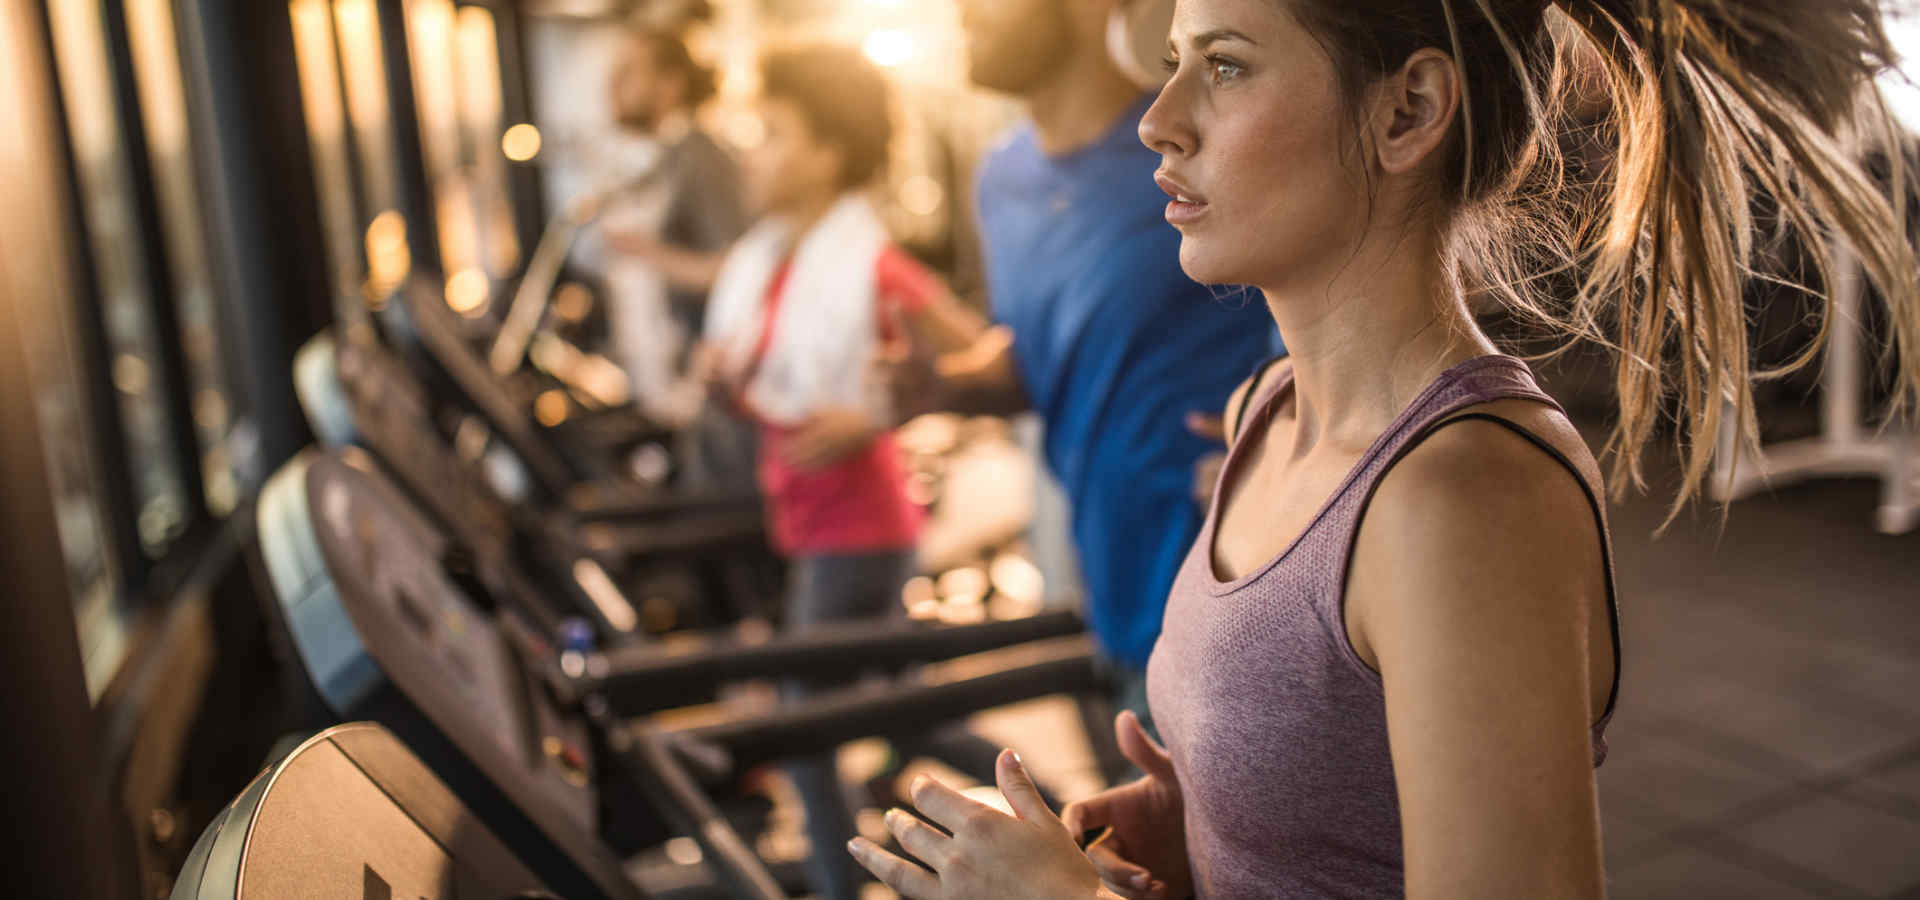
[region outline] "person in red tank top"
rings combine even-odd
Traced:
[[[965,310],[937,277],[893,242],[864,194],[888,160],[891,132],[887,83],[855,50],[818,46],[777,52],[764,59],[758,109],[765,137],[743,160],[749,198],[761,219],[728,253],[707,308],[707,343],[696,354],[695,367],[759,429],[757,473],[766,500],[772,543],[792,564],[784,625],[795,630],[840,620],[881,618],[900,610],[900,588],[911,575],[923,513],[908,496],[906,467],[892,434],[883,392],[867,389],[870,365],[895,345],[962,347],[987,328],[982,318]],[[836,848],[856,831],[838,783],[831,754],[792,762],[787,768],[801,796],[816,853],[808,860],[815,892],[832,900],[858,897],[858,869]],[[792,681],[782,688],[791,699],[826,686]]]

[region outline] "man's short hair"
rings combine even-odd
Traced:
[[[648,27],[635,27],[631,33],[634,40],[648,47],[652,52],[654,63],[658,71],[681,75],[685,86],[684,103],[690,108],[697,107],[713,97],[717,89],[717,79],[713,70],[701,64],[693,58],[684,39],[678,34],[671,31]]]

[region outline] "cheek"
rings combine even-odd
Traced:
[[[763,204],[775,191],[775,186],[782,181],[783,155],[774,147],[763,147],[746,156],[744,168],[749,189]]]
[[[1297,270],[1304,261],[1336,251],[1348,230],[1344,224],[1364,213],[1365,193],[1355,156],[1350,153],[1351,129],[1342,125],[1337,110],[1325,102],[1274,102],[1266,103],[1269,113],[1218,122],[1212,137],[1217,175],[1211,180],[1225,200],[1214,199],[1221,213],[1222,245],[1205,253],[1233,271],[1230,282],[1272,279],[1278,272]]]
[[[1235,190],[1230,196],[1248,215],[1268,220],[1307,215],[1324,215],[1335,195],[1341,194],[1350,174],[1343,169],[1345,130],[1339,127],[1332,111],[1314,103],[1274,105],[1273,114],[1243,120],[1222,137],[1223,166],[1234,173],[1235,182],[1254,189],[1246,191]]]

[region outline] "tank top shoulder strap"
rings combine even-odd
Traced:
[[[1401,415],[1369,451],[1348,489],[1353,505],[1343,531],[1356,532],[1362,512],[1380,483],[1395,464],[1439,429],[1459,421],[1481,419],[1494,421],[1517,433],[1548,452],[1569,469],[1587,492],[1597,498],[1604,496],[1599,472],[1561,406],[1539,387],[1526,363],[1512,356],[1490,355],[1467,361],[1443,373]],[[1473,412],[1473,408],[1500,400],[1525,400],[1540,404],[1550,410],[1544,428],[1537,430],[1487,411]]]
[[[1511,356],[1495,355],[1471,360],[1444,373],[1422,398],[1411,406],[1377,453],[1366,490],[1368,496],[1395,463],[1436,431],[1458,421],[1485,419],[1508,428],[1547,452],[1568,469],[1592,496],[1605,497],[1601,474],[1561,405],[1540,388],[1526,362]],[[1537,429],[1489,412],[1468,412],[1474,407],[1502,400],[1523,400],[1538,403],[1550,412]]]
[[[1485,421],[1509,430],[1540,449],[1572,474],[1584,492],[1601,537],[1605,584],[1615,662],[1613,690],[1595,728],[1601,728],[1610,718],[1618,691],[1620,664],[1620,642],[1614,570],[1601,474],[1585,444],[1560,405],[1540,389],[1526,363],[1511,356],[1487,356],[1466,362],[1443,374],[1402,415],[1369,453],[1362,470],[1343,499],[1337,535],[1339,567],[1331,574],[1336,580],[1327,595],[1336,598],[1334,613],[1343,621],[1345,586],[1359,529],[1367,505],[1391,468],[1438,430],[1467,421]],[[1539,428],[1533,427],[1493,412],[1473,409],[1488,403],[1513,399],[1540,402],[1551,411]]]

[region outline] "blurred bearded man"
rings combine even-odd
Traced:
[[[1273,327],[1258,304],[1218,299],[1180,270],[1178,232],[1163,219],[1168,198],[1153,181],[1161,157],[1141,144],[1136,128],[1153,97],[1125,75],[1107,48],[1106,33],[1118,0],[960,0],[973,82],[1021,100],[1029,117],[984,160],[975,193],[994,328],[963,352],[895,360],[896,401],[907,414],[932,408],[1003,415],[1032,409],[1044,423],[1044,456],[1068,497],[1089,625],[1116,675],[1117,703],[1147,719],[1143,669],[1157,637],[1171,580],[1199,529],[1201,513],[1192,496],[1196,463],[1218,445],[1190,425],[1221,410],[1236,383],[1272,353]]]

